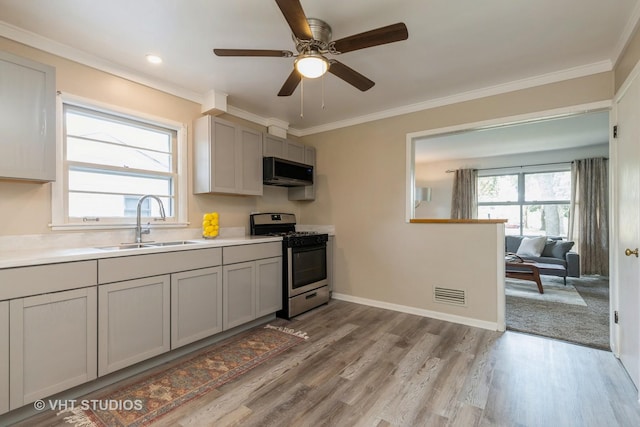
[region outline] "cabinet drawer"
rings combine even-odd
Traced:
[[[260,259],[282,256],[282,242],[271,242],[267,243],[233,246],[223,248],[223,260],[225,265]]]
[[[138,278],[160,275],[221,265],[222,257],[221,248],[203,249],[141,255],[102,259],[98,260],[98,283],[108,283]]]
[[[0,270],[0,300],[11,299],[90,286],[97,285],[97,263],[94,259],[90,261],[84,261],[4,269]]]

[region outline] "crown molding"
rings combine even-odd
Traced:
[[[632,38],[637,28],[640,21],[640,1],[637,1],[635,6],[617,42],[613,52],[612,58],[612,62],[614,65],[618,63],[625,50]]]
[[[607,60],[599,62],[524,79],[444,97],[400,107],[323,125],[302,129],[290,129],[290,133],[299,136],[304,136],[383,119],[453,104],[530,88],[610,71],[613,69],[612,62]]]
[[[434,108],[543,85],[613,70],[613,61],[607,60],[524,79],[421,102],[313,127],[300,129],[291,127],[286,131],[292,135],[300,137],[365,123]],[[150,77],[118,64],[105,60],[94,55],[68,46],[4,22],[0,20],[0,36],[88,66],[202,105],[206,96],[179,86],[170,84],[163,80]],[[266,118],[227,104],[227,113],[266,127],[276,118]],[[640,2],[638,2],[621,38],[616,52],[619,56],[626,45],[640,16]]]
[[[14,26],[3,21],[0,21],[0,36],[66,59],[91,67],[167,93],[188,100],[201,104],[204,102],[204,95],[179,86],[173,85],[162,80],[143,75],[138,72],[121,65],[105,60],[87,52],[77,49],[71,47],[41,36],[32,32]]]

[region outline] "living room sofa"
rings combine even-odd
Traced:
[[[570,250],[573,246],[573,242],[564,240],[560,237],[555,237],[547,236],[545,243],[544,248],[539,256],[518,254],[521,258],[538,263],[559,265],[565,267],[565,271],[554,269],[540,269],[540,274],[552,275],[560,277],[564,277],[566,282],[566,277],[580,277],[580,261],[579,254]],[[515,236],[509,235],[505,237],[505,249],[507,253],[516,253],[517,255],[523,240],[526,236]],[[540,236],[528,236],[529,238]]]

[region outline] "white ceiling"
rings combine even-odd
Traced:
[[[415,163],[428,163],[456,159],[470,159],[503,155],[520,154],[576,148],[603,144],[607,144],[609,140],[609,111],[599,111],[568,116],[467,131],[449,134],[431,136],[415,139]]]
[[[494,0],[472,1],[431,0],[345,0],[301,1],[307,16],[323,19],[333,27],[333,40],[398,22],[404,22],[408,26],[409,40],[343,54],[336,58],[376,82],[372,89],[363,93],[330,74],[324,78],[324,109],[322,109],[322,79],[305,82],[304,117],[300,117],[300,87],[289,97],[276,97],[277,93],[292,69],[293,58],[215,57],[212,48],[247,48],[295,50],[286,21],[273,0],[118,0],[101,1],[69,0],[0,0],[0,35],[130,78],[197,101],[209,90],[227,94],[230,111],[264,118],[275,118],[290,123],[293,132],[302,135],[334,126],[420,109],[434,104],[610,70],[622,51],[640,16],[639,0]],[[143,59],[146,53],[156,53],[165,59],[161,66],[151,66]]]

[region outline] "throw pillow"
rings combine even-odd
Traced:
[[[522,236],[516,236],[508,235],[506,236],[505,237],[505,251],[511,253],[515,253],[517,252],[522,240]]]
[[[554,258],[565,259],[566,255],[571,249],[574,245],[574,241],[557,241],[554,246],[551,252]]]
[[[552,252],[556,244],[556,240],[547,240],[541,255],[543,257],[553,257],[553,253]]]
[[[539,237],[534,237],[532,238],[524,237],[516,253],[521,256],[538,257],[541,255],[543,250],[546,243],[546,236]]]

